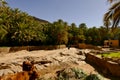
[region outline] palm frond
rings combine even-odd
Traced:
[[[107,28],[111,25],[110,20],[111,16],[112,16],[110,11],[108,12],[104,15],[103,22],[104,24]]]
[[[120,7],[120,1],[115,3],[114,3],[109,10],[116,9]]]
[[[105,26],[107,27],[111,26],[112,29],[116,28],[116,26],[117,28],[120,22],[120,1],[115,3],[108,9],[110,10],[106,13],[105,14],[103,20]]]
[[[118,1],[120,0],[106,0],[111,3]]]
[[[113,20],[113,24],[112,27],[115,28],[116,28],[120,21],[120,10],[116,11],[115,12],[113,15],[113,19],[111,20]]]

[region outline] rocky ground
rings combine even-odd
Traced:
[[[87,53],[91,51],[91,50],[86,49],[82,50],[74,48],[70,48],[69,50],[66,48],[62,49],[52,50],[44,50],[32,51],[28,51],[24,50],[12,53],[0,53],[0,76],[7,75],[7,74],[16,73],[22,71],[22,62],[26,60],[34,61],[35,62],[35,66],[40,75],[40,77],[49,77],[47,78],[54,76],[56,76],[56,72],[63,69],[72,67],[76,67],[81,69],[85,72],[87,73],[85,74],[98,74],[98,73],[92,66],[85,62],[85,58],[84,53]]]

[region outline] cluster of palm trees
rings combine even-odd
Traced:
[[[24,44],[24,45],[29,43],[29,42],[33,40],[42,41],[42,40],[44,37],[40,35],[43,35],[41,27],[42,23],[41,25],[38,20],[37,22],[33,17],[28,15],[27,13],[23,12],[18,9],[12,9],[8,6],[7,6],[6,2],[1,0],[0,3],[0,45],[10,45],[10,46],[15,44],[17,45],[22,44],[20,45]]]
[[[112,5],[104,16],[104,25],[107,27],[102,27],[98,28],[94,27],[90,28],[89,29],[85,23],[82,23],[78,26],[75,25],[75,23],[73,23],[70,25],[69,25],[61,19],[52,23],[46,22],[42,22],[38,20],[40,19],[36,19],[33,17],[24,12],[23,12],[18,9],[11,9],[11,8],[7,6],[7,4],[4,0],[0,0],[0,46],[12,46],[31,45],[50,45],[69,44],[73,44],[84,43],[98,45],[102,45],[103,41],[106,39],[120,39],[120,28],[118,28],[120,20],[120,0],[108,0],[110,1]],[[109,27],[113,27],[112,28],[110,31]]]

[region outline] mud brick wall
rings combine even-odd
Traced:
[[[87,53],[89,54],[86,54],[86,59],[85,60],[89,63],[90,63],[98,67],[100,71],[104,74],[110,75],[111,76],[120,77],[120,64],[110,61],[108,61],[104,59],[102,59],[102,58],[95,55],[91,53]]]

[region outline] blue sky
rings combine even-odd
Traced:
[[[58,21],[56,20],[61,19],[69,23],[69,24],[74,23],[78,26],[78,25],[82,23],[86,23],[88,27],[92,27],[94,26],[98,27],[103,25],[103,16],[105,12],[107,12],[109,6],[110,6],[108,2],[107,4],[107,0],[6,0],[8,4],[11,8],[18,8],[22,11],[26,12],[30,15],[35,16],[41,19],[47,20],[47,21],[51,22]]]

